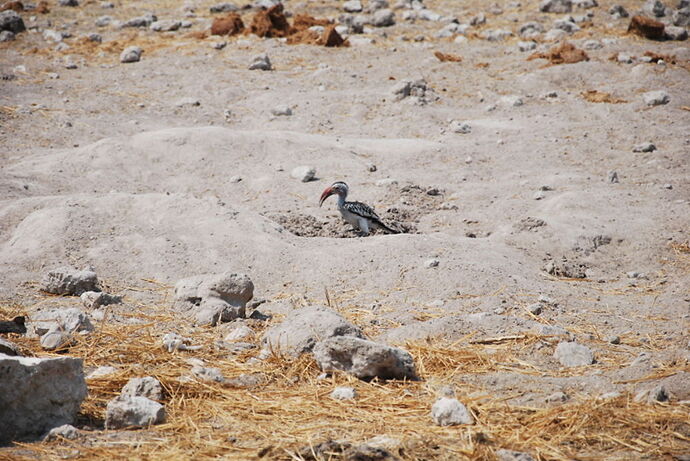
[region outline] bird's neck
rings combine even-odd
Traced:
[[[342,209],[345,203],[346,199],[346,195],[344,194],[338,194],[337,203],[338,209]]]

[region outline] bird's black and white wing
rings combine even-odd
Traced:
[[[374,210],[373,208],[361,202],[344,202],[343,208],[354,215],[365,219],[373,227],[378,227],[390,233],[396,234],[400,232],[391,228],[385,224]]]

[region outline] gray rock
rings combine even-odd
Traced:
[[[388,9],[381,9],[374,13],[371,19],[371,24],[376,27],[387,27],[395,25],[395,16],[394,12]]]
[[[174,297],[176,307],[183,309],[193,309],[200,306],[203,300],[210,298],[219,299],[232,306],[244,308],[253,296],[254,285],[249,277],[244,274],[226,272],[218,274],[208,274],[182,279],[176,284]]]
[[[543,309],[543,305],[540,303],[534,303],[528,306],[527,305],[527,310],[534,315],[539,315],[542,313]]]
[[[133,18],[128,20],[122,24],[123,28],[131,27],[136,28],[142,28],[149,27],[153,23],[157,21],[157,17],[154,14],[148,13],[142,16]]]
[[[313,180],[315,176],[316,172],[315,168],[311,166],[299,166],[292,169],[290,174],[292,178],[300,180],[302,182],[308,182]]]
[[[212,13],[233,12],[239,10],[239,7],[231,3],[225,2],[221,3],[219,3],[211,6],[208,10]]]
[[[532,41],[519,41],[518,44],[518,50],[522,52],[531,51],[535,49],[537,45],[536,42]]]
[[[21,356],[19,346],[18,346],[10,341],[0,337],[0,354],[4,354],[10,356]]]
[[[0,436],[0,442],[6,442],[22,437],[39,437],[52,428],[72,422],[76,416],[81,404],[87,393],[87,389],[83,373],[82,360],[70,357],[45,358],[12,357],[0,355]]]
[[[352,13],[361,12],[363,8],[361,2],[358,0],[349,0],[351,1],[346,1],[343,5],[343,9],[344,11]]]
[[[497,461],[536,461],[533,457],[527,453],[504,449],[500,449],[496,451]]]
[[[84,36],[89,41],[97,43],[102,43],[102,41],[103,39],[101,34],[95,33],[90,33]]]
[[[690,26],[690,7],[685,7],[674,12],[672,18],[674,27],[675,26],[685,27]]]
[[[485,14],[480,12],[480,13],[472,17],[469,22],[470,25],[475,26],[482,25],[486,23],[486,18]]]
[[[366,9],[365,7],[365,12],[370,13],[388,8],[389,4],[388,4],[387,0],[369,0]]]
[[[142,49],[137,46],[129,46],[121,53],[120,58],[120,63],[132,63],[140,61],[142,53]]]
[[[563,29],[553,28],[548,31],[544,35],[543,39],[547,42],[552,42],[562,40],[566,38],[568,34]]]
[[[41,289],[46,292],[61,295],[80,295],[87,291],[100,291],[98,280],[95,272],[89,268],[80,271],[70,267],[61,267],[50,271],[43,277]]]
[[[614,19],[625,18],[629,17],[629,14],[627,10],[621,5],[616,4],[611,7],[608,12]]]
[[[445,38],[460,34],[465,34],[470,27],[466,24],[450,23],[445,26],[439,31],[434,35],[438,38]]]
[[[605,338],[608,343],[616,345],[621,343],[621,340],[619,336],[615,335]]]
[[[251,63],[248,68],[250,70],[259,70],[268,71],[272,70],[272,65],[270,60],[267,54],[261,54],[263,55],[256,56]]]
[[[105,426],[106,430],[135,427],[148,427],[155,424],[159,424],[165,421],[165,409],[163,405],[159,403],[142,396],[120,396],[108,402],[106,410]]]
[[[52,29],[47,29],[43,31],[43,37],[46,41],[50,41],[55,42],[57,43],[62,41],[64,37],[63,36],[62,32],[57,31]]]
[[[20,15],[16,12],[12,10],[7,10],[0,13],[0,31],[10,31],[17,34],[26,30],[24,23]]]
[[[431,416],[435,424],[442,426],[446,426],[466,424],[474,424],[474,418],[465,406],[455,398],[442,397],[433,404],[431,411]]]
[[[520,27],[518,31],[519,35],[524,38],[534,38],[540,34],[544,32],[544,28],[542,24],[537,22],[527,22]]]
[[[200,100],[196,98],[192,97],[184,97],[179,99],[175,102],[175,106],[178,107],[199,107],[201,104]]]
[[[656,150],[657,149],[655,145],[653,143],[649,142],[644,142],[633,147],[633,152],[638,153],[643,153],[652,152]]]
[[[265,333],[262,342],[266,348],[294,356],[311,351],[318,341],[333,337],[346,335],[362,338],[363,334],[359,328],[348,321],[336,312],[328,308],[319,306],[311,306],[291,312],[282,323],[271,328]]]
[[[629,53],[625,52],[619,52],[616,56],[617,63],[618,62],[626,64],[630,64],[633,63],[633,58]]]
[[[117,368],[110,366],[100,366],[95,369],[87,374],[86,377],[87,380],[93,379],[97,379],[117,373],[119,371]]]
[[[572,367],[594,364],[594,353],[586,346],[573,342],[560,342],[556,348],[554,356],[563,366]]]
[[[611,391],[613,392],[608,392],[600,395],[596,398],[599,400],[605,400],[614,399],[622,396],[621,392],[615,391]]]
[[[352,400],[356,398],[356,392],[354,388],[350,387],[338,387],[334,389],[330,395],[331,398],[337,400]]]
[[[244,340],[253,336],[255,333],[253,329],[245,325],[240,325],[231,331],[224,337],[224,341],[232,342],[235,341]]]
[[[9,30],[4,30],[0,32],[0,42],[5,42],[12,41],[16,39],[16,37],[15,33]]]
[[[571,0],[573,1],[573,5],[577,8],[584,9],[590,9],[599,6],[597,0]]]
[[[162,32],[175,31],[179,29],[182,25],[181,21],[177,20],[159,20],[150,24],[150,29],[157,32]]]
[[[579,26],[572,21],[565,19],[561,19],[554,21],[554,27],[562,30],[569,34],[572,34],[581,30]]]
[[[424,262],[424,267],[427,268],[435,268],[439,266],[440,262],[440,260],[436,258],[432,258],[427,260]]]
[[[645,104],[649,106],[664,105],[670,102],[670,97],[666,91],[660,90],[652,91],[643,93],[643,100]]]
[[[568,13],[572,11],[572,0],[542,0],[539,5],[539,9],[541,12],[554,13]]]
[[[664,34],[667,40],[683,41],[688,39],[688,31],[683,27],[669,26],[664,27]]]
[[[603,44],[599,41],[597,40],[586,40],[583,44],[583,49],[588,50],[595,50],[603,48]]]
[[[59,6],[70,7],[75,7],[79,6],[79,4],[78,0],[58,0],[58,4]]]
[[[285,105],[281,105],[277,106],[271,110],[271,114],[274,116],[291,116],[293,113],[292,109],[289,106]]]
[[[80,434],[77,428],[76,428],[70,424],[64,424],[64,425],[56,427],[50,430],[44,437],[44,441],[52,441],[60,439],[75,440],[79,438]]]
[[[465,134],[471,133],[472,129],[469,123],[466,122],[456,121],[455,120],[450,123],[449,129],[454,133]]]
[[[206,367],[197,365],[193,367],[191,371],[194,376],[202,381],[208,382],[212,382],[223,383],[226,379],[223,375],[220,369],[215,367]]]
[[[569,397],[568,395],[562,392],[556,392],[552,394],[551,394],[545,398],[545,402],[548,403],[561,403],[566,401],[570,398]]]
[[[215,326],[220,323],[230,322],[238,318],[244,318],[246,309],[244,305],[238,306],[232,305],[221,299],[212,297],[210,298],[204,298],[197,309],[195,309],[196,325],[206,325]]]
[[[42,336],[51,331],[60,330],[68,333],[83,332],[91,332],[94,328],[90,320],[89,316],[78,308],[69,308],[67,309],[55,309],[38,312],[31,317],[29,324],[28,332],[30,336]]]
[[[185,344],[191,342],[191,338],[186,338],[181,336],[176,333],[168,333],[163,336],[162,340],[163,346],[168,352],[173,352],[178,350],[183,351],[192,351],[201,349],[201,346],[194,346]]]
[[[607,173],[607,182],[612,184],[619,183],[619,176],[617,172],[612,170]]]
[[[161,400],[163,397],[163,391],[162,386],[159,380],[150,376],[139,378],[131,378],[123,388],[120,395],[127,396],[141,396],[153,400]]]
[[[45,350],[54,350],[63,348],[69,346],[72,340],[72,336],[70,333],[60,330],[52,330],[40,337],[40,341],[41,347]]]
[[[343,371],[362,379],[371,379],[377,377],[383,379],[417,379],[413,358],[407,351],[371,341],[351,336],[334,336],[317,343],[313,350],[314,356],[322,371],[328,372],[333,371]]]
[[[482,38],[488,41],[502,41],[512,36],[513,34],[512,32],[506,29],[489,29],[481,32],[480,35]]]
[[[80,298],[85,308],[90,309],[90,310],[97,309],[102,306],[121,303],[122,301],[121,297],[108,294],[104,292],[87,291],[81,294]]]
[[[95,24],[98,27],[104,27],[108,25],[113,21],[113,17],[108,15],[104,15],[96,19]]]
[[[661,1],[657,0],[648,0],[643,6],[643,11],[648,14],[654,17],[662,17],[666,15],[666,7]]]

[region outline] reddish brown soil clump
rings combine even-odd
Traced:
[[[664,38],[664,24],[653,19],[641,15],[637,15],[632,17],[628,28],[628,32],[653,40],[660,40]]]
[[[325,28],[323,33],[320,35],[316,32],[308,29],[304,29],[290,35],[287,40],[287,43],[292,45],[301,44],[319,45],[329,47],[336,47],[349,46],[349,42],[343,39],[334,28],[336,27],[332,25]]]
[[[343,39],[339,33],[335,29],[335,25],[330,26],[326,27],[320,39],[320,44],[327,47],[334,47],[349,46],[349,42]]]
[[[587,90],[581,94],[585,100],[595,103],[610,103],[615,104],[624,103],[628,101],[622,99],[613,97],[610,93],[598,91],[599,90]]]
[[[10,1],[5,3],[0,6],[0,11],[12,10],[19,13],[24,11],[24,5],[19,1]]]
[[[289,35],[291,31],[290,26],[284,13],[282,4],[278,4],[268,9],[260,11],[255,15],[248,31],[260,37],[285,37]]]
[[[245,28],[241,18],[237,13],[229,13],[228,15],[222,18],[215,18],[211,27],[211,35],[235,35],[241,33]]]
[[[46,14],[50,12],[49,6],[48,2],[44,1],[40,1],[37,5],[34,11],[37,13],[42,14]]]
[[[442,62],[460,62],[462,61],[462,57],[453,54],[438,52],[440,51],[436,51],[435,53],[434,51],[434,56]]]
[[[570,64],[589,60],[589,58],[585,51],[575,47],[575,46],[568,42],[565,42],[560,45],[552,48],[546,53],[535,53],[529,56],[527,60],[540,59],[548,59],[551,65],[566,64]]]
[[[309,28],[313,26],[326,26],[331,25],[331,21],[324,19],[318,19],[306,14],[299,14],[294,17],[293,23],[293,28],[297,31],[301,31]]]

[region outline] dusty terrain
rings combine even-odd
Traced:
[[[483,2],[426,1],[427,8],[463,22],[484,11],[488,22],[468,30],[465,42],[436,37],[444,21],[405,21],[397,9],[395,27],[372,27],[352,36],[349,48],[286,44],[284,40],[247,35],[200,38],[192,34],[211,28],[210,0],[190,2],[195,15],[186,18],[182,2],[116,0],[112,10],[93,0],[72,8],[52,5],[49,14],[21,13],[29,30],[0,48],[0,319],[53,306],[81,305],[79,299],[51,297],[37,289],[44,272],[61,265],[93,266],[107,291],[124,297],[124,304],[111,306],[96,335],[65,353],[85,357],[85,367],[119,366],[117,377],[90,382],[90,396],[78,425],[91,429],[80,442],[37,442],[0,449],[0,457],[198,458],[224,456],[234,459],[301,459],[298,448],[341,437],[356,445],[381,434],[401,439],[401,459],[491,459],[499,447],[524,451],[539,459],[665,459],[690,454],[690,366],[690,53],[687,41],[653,41],[625,33],[629,19],[612,19],[609,0],[592,9],[593,20],[566,40],[581,48],[591,39],[604,46],[586,50],[590,60],[556,66],[518,50],[520,24],[535,20],[548,28],[563,15],[540,13],[535,1],[501,5],[503,13],[494,15]],[[309,361],[245,364],[257,351],[230,357],[211,348],[226,330],[196,327],[170,310],[172,287],[179,278],[222,271],[247,273],[254,282],[260,311],[277,321],[298,306],[328,303],[375,338],[408,347],[421,369],[422,383],[356,383],[348,376],[318,381],[319,370]],[[155,373],[170,392],[169,422],[146,431],[103,432],[100,410],[129,377]],[[230,373],[259,369],[272,379],[258,391],[173,387],[188,357],[161,358],[160,335],[175,330],[209,347],[197,355]],[[333,199],[318,207],[320,192],[337,179],[350,184],[351,198],[373,205],[385,221],[406,228],[405,234],[359,237],[342,223]],[[433,428],[427,413],[439,387],[450,384],[475,413],[479,425],[460,428]],[[171,32],[93,25],[102,14],[122,21],[149,12],[161,19],[189,19],[192,27]],[[559,334],[587,345],[597,357],[594,365],[565,369],[552,357]],[[286,11],[333,19],[343,13],[339,1],[287,2]],[[359,404],[330,403],[327,396],[337,381],[353,384],[364,397]],[[403,80],[426,80],[427,96],[398,99],[391,89]],[[636,394],[662,383],[672,394],[668,402],[634,402]],[[669,56],[665,64],[609,59],[622,52],[638,58],[648,51]],[[120,52],[131,44],[144,49],[140,62],[120,64]],[[302,164],[316,168],[316,179],[304,184],[289,173]],[[642,94],[660,89],[669,93],[668,104],[648,106]],[[46,29],[70,31],[61,50],[41,34]],[[499,42],[479,38],[488,29],[509,29],[516,35]],[[269,55],[274,70],[247,70],[255,55]],[[12,337],[29,353],[45,355],[34,339]],[[461,56],[461,62],[440,62],[434,51]],[[610,93],[606,102],[592,102],[588,90]],[[257,429],[269,420],[283,424],[281,432]],[[83,34],[100,32],[103,43],[86,43]],[[455,133],[453,121],[470,124],[470,133]],[[599,404],[596,397],[616,390],[622,395]],[[273,108],[290,106],[291,116],[272,116]],[[653,152],[632,152],[645,141],[657,146]],[[558,391],[568,398],[556,404],[546,398]],[[257,401],[261,410],[232,413]],[[537,39],[539,53],[556,45]],[[632,14],[642,2],[621,2]],[[247,24],[255,9],[239,11]],[[196,411],[185,406],[185,399],[199,403]],[[266,322],[250,321],[259,332]],[[595,428],[597,436],[577,436]]]

